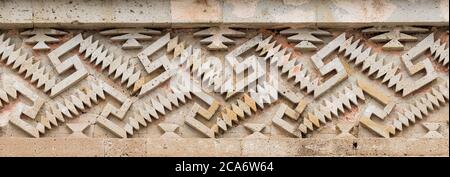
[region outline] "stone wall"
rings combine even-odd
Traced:
[[[260,0],[240,1],[227,0],[117,1],[113,0],[97,1],[16,1],[0,0],[0,156],[448,156],[449,105],[448,1],[393,1],[381,0],[359,1]]]

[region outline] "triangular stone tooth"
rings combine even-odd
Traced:
[[[87,58],[91,57],[91,56],[97,49],[98,44],[99,46],[99,41],[95,41],[94,43],[90,44],[89,45],[85,52],[85,58]],[[81,50],[81,47],[80,48]]]
[[[437,90],[436,88],[432,88],[431,91],[432,94],[437,98],[440,103],[445,103],[446,101],[446,100],[442,94],[442,93]]]
[[[244,112],[240,107],[233,103],[232,105],[231,103],[231,108],[236,115],[243,119],[244,118],[245,118]]]
[[[55,103],[50,102],[49,105],[50,109],[52,113],[52,115],[53,115],[61,122],[65,122],[65,120],[62,113]]]
[[[423,118],[422,114],[418,108],[413,105],[408,106],[410,107],[410,111],[415,115],[415,117],[422,119],[423,119]]]
[[[142,48],[142,45],[136,40],[137,39],[131,38],[127,40],[126,41],[122,46],[123,49],[137,49]],[[149,36],[148,36],[148,37],[152,38]]]
[[[163,105],[158,101],[153,98],[151,98],[152,107],[156,109],[157,111],[163,115],[165,115],[165,110]]]
[[[80,44],[79,51],[79,53],[82,53],[86,51],[88,47],[92,44],[93,37],[92,35],[82,41]],[[85,55],[85,58],[89,57]]]
[[[407,110],[404,112],[404,114],[411,122],[415,123],[416,121],[415,116],[411,111]]]
[[[415,103],[415,107],[419,109],[421,113],[423,113],[426,117],[428,114],[427,106],[423,103],[424,98],[421,98],[421,100],[416,100]]]
[[[41,117],[41,121],[42,123],[42,118],[45,117],[45,119],[49,121],[49,124],[43,124],[49,129],[53,128],[51,126],[51,125],[56,126],[58,126],[57,119],[56,121],[56,116],[55,116],[48,111],[45,111],[45,116]]]
[[[147,123],[145,119],[141,116],[137,114],[134,114],[136,115],[132,118],[134,119],[140,124],[145,127],[147,126]]]
[[[115,74],[113,78],[114,80],[120,77],[126,70],[128,65],[127,62],[122,63],[117,69],[116,68]]]
[[[243,100],[238,99],[237,102],[238,106],[244,111],[245,114],[246,112],[247,116],[251,116],[252,114],[252,113],[249,106],[242,101]]]
[[[394,120],[393,122],[393,126],[396,127],[394,128],[400,131],[402,131],[402,123],[400,121],[396,120]]]
[[[140,77],[141,71],[138,71],[132,75],[128,78],[127,86],[125,87],[129,88],[135,84],[139,79]]]
[[[145,103],[144,102],[145,108],[145,109],[147,112],[147,114],[151,115],[153,118],[158,119],[159,119],[159,117],[157,113],[155,108],[152,106]]]
[[[440,104],[439,103],[436,97],[434,97],[431,93],[427,93],[425,94],[427,99],[431,104],[432,102],[433,108],[432,110],[434,110],[434,107],[439,107]]]
[[[385,50],[402,50],[404,49],[404,45],[399,41],[395,39],[394,39],[392,40],[391,40],[382,47]]]
[[[160,95],[162,94],[157,94],[157,97],[159,101],[164,107],[170,111],[172,110],[172,106],[170,101],[164,96]]]
[[[114,59],[114,55],[115,54],[111,53],[106,56],[105,57],[102,62],[101,69],[102,71],[106,69],[108,67],[109,67],[112,62],[115,58]]]
[[[71,95],[71,100],[76,107],[81,110],[84,110],[85,109],[83,103],[79,98],[74,95]]]
[[[219,128],[224,131],[227,131],[227,124],[226,123],[222,118],[218,117],[216,123]]]
[[[69,118],[73,118],[72,114],[70,113],[69,109],[62,104],[58,102],[57,103],[58,109],[64,116]]]

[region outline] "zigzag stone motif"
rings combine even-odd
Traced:
[[[126,88],[129,88],[135,84],[139,79],[141,75],[141,72],[135,68],[135,66],[130,63],[128,59],[124,59],[124,57],[115,55],[97,40],[93,42],[93,36],[89,36],[82,41],[80,45],[79,52],[84,54],[84,59],[87,59],[96,66],[100,66],[101,70],[104,71],[108,68],[108,75],[113,77],[114,80],[120,78],[120,83],[123,84],[126,82]]]
[[[319,83],[319,78],[314,79],[310,74],[308,70],[303,66],[305,65],[301,63],[295,58],[291,59],[292,53],[287,51],[281,44],[276,45],[276,41],[270,42],[273,36],[270,36],[259,43],[256,51],[260,51],[259,55],[264,57],[265,60],[270,60],[270,65],[274,64],[281,69],[282,74],[288,73],[287,78],[289,80],[293,78],[294,85],[299,85],[301,90],[305,90],[307,94],[313,93],[313,92],[317,87]]]
[[[343,53],[349,62],[354,62],[356,66],[362,65],[361,70],[364,71],[368,70],[368,76],[376,74],[375,78],[377,79],[382,78],[382,83],[386,83],[389,88],[396,86],[395,90],[398,91],[404,89],[398,85],[402,79],[402,75],[398,71],[399,68],[392,63],[385,64],[385,58],[379,58],[377,54],[371,54],[371,48],[368,48],[363,51],[363,44],[361,44],[359,39],[353,42],[353,36],[345,40],[345,33],[343,33],[333,41],[329,43],[329,45],[339,47],[338,53]]]
[[[11,85],[7,84],[9,85],[4,85],[3,88],[0,88],[0,109],[4,107],[4,106],[17,99],[17,91],[15,87]]]
[[[205,61],[201,56],[201,50],[196,48],[194,49],[189,45],[182,53],[180,57],[179,64],[183,66],[183,68],[192,72],[194,76],[199,77],[202,83],[207,83],[207,87],[212,87],[215,92],[223,93],[228,92],[227,96],[233,95],[234,92],[230,91],[227,87],[230,86],[230,82],[224,83],[228,73],[224,73],[219,59],[215,57],[210,57]],[[267,53],[267,51],[269,54],[265,56],[265,59],[271,59],[272,63],[277,62],[279,67],[283,67],[282,72],[290,71],[289,77],[294,77],[293,74],[295,72],[296,68],[286,65],[282,65],[283,60],[278,58],[281,55],[286,56],[282,59],[289,59],[290,54],[284,55],[286,49],[279,52],[271,49],[266,43],[270,40],[271,36],[268,40],[261,41],[261,35],[258,35],[233,51],[228,56],[228,58],[239,55],[239,52],[242,52],[252,47],[257,46],[257,51],[261,51],[261,56]],[[276,90],[294,103],[298,103],[300,99],[298,95],[287,89],[284,86],[280,85]],[[295,75],[296,79],[296,83],[305,83],[300,86],[311,88],[306,83],[309,79],[305,72]],[[231,58],[229,61],[233,62],[236,66],[241,65],[244,67],[248,67],[251,62],[243,63],[244,62],[239,63]],[[255,41],[259,41],[259,43],[255,45]],[[300,67],[303,65],[298,65],[295,67]],[[256,78],[260,77],[258,74]],[[240,85],[242,89],[244,86]],[[251,92],[254,94],[258,92]],[[254,59],[252,63],[255,63]]]
[[[353,36],[341,43],[339,50],[339,53],[344,52],[344,55],[349,62],[354,62],[356,66],[362,65],[361,71],[367,71],[369,76],[376,74],[375,77],[377,79],[382,78],[382,83],[386,83],[389,88],[393,88],[396,93],[402,91],[402,95],[405,96],[426,85],[438,77],[429,59],[424,60],[417,64],[413,64],[412,60],[416,59],[418,55],[428,49],[430,49],[434,42],[433,34],[430,35],[420,42],[413,48],[403,55],[401,57],[402,61],[406,66],[410,75],[414,75],[420,71],[425,70],[427,74],[417,81],[411,82],[403,78],[401,73],[398,73],[399,68],[392,63],[386,63],[384,58],[379,58],[377,53],[371,55],[371,47],[364,49],[364,44],[361,44],[359,39],[353,42]]]
[[[448,44],[446,43],[442,43],[441,45],[441,41],[439,38],[438,40],[434,42],[434,44],[430,46],[430,50],[433,57],[432,59],[437,61],[440,65],[449,67],[449,51]]]
[[[328,120],[330,120],[334,117],[339,117],[339,113],[345,113],[346,109],[351,109],[352,104],[358,106],[358,100],[365,100],[364,94],[361,88],[355,85],[350,86],[352,87],[345,87],[343,91],[337,93],[337,95],[333,95],[328,98],[324,100],[324,104],[321,104],[311,112],[306,115],[308,116],[303,118],[303,123],[300,124],[298,128],[299,132],[295,132],[293,135],[300,137],[299,135],[306,134],[310,131],[314,130],[321,126],[321,124],[325,124]]]
[[[406,127],[408,127],[416,123],[419,119],[421,120],[427,116],[428,116],[430,111],[433,111],[442,107],[449,101],[449,82],[447,81],[438,86],[433,88],[423,96],[417,99],[414,104],[408,104],[409,108],[405,109],[403,113],[397,113],[398,117],[397,119],[393,121],[393,127],[395,127],[395,130],[388,133],[394,134],[401,131]]]
[[[5,64],[11,67],[11,69],[16,70],[19,75],[23,75],[24,74],[23,78],[30,80],[30,82],[35,84],[37,88],[41,88],[44,92],[48,92],[54,87],[56,82],[56,78],[50,74],[49,69],[44,65],[42,67],[40,61],[34,61],[34,57],[28,57],[28,53],[21,54],[21,49],[14,50],[15,46],[14,44],[10,45],[10,38],[4,39],[4,34],[0,34],[0,49],[1,61],[6,63]]]
[[[234,103],[231,104],[231,108],[225,107],[221,113],[222,117],[218,117],[217,121],[217,125],[219,129],[216,133],[217,134],[225,132],[230,128],[227,127],[231,127],[235,124],[238,124],[240,120],[248,119],[252,114],[252,112],[257,112],[259,108],[264,110],[264,104],[271,104],[277,100],[278,100],[278,96],[277,89],[272,86],[266,82],[262,84],[258,84],[256,91],[252,89],[249,91],[250,95],[245,94],[239,99]]]
[[[166,90],[164,94],[157,94],[155,98],[151,98],[151,102],[149,103],[142,102],[142,104],[139,108],[139,113],[129,118],[129,122],[125,126],[125,130],[127,134],[132,135],[134,134],[134,130],[139,130],[141,126],[146,127],[148,122],[152,122],[152,119],[159,119],[161,114],[162,115],[168,114],[166,110],[171,111],[176,107],[181,106],[186,103],[188,99],[192,99],[190,92],[183,89],[178,88],[177,86],[173,86]],[[138,105],[140,104],[135,104]]]
[[[245,94],[243,96],[234,103],[231,104],[231,108],[226,108],[221,112],[222,116],[217,118],[217,122],[216,123],[219,129],[214,133],[218,134],[221,132],[226,132],[228,129],[228,127],[232,127],[234,124],[238,124],[239,123],[239,119],[244,119],[250,117],[252,114],[252,112],[256,112],[258,110],[256,104],[256,103],[249,95]]]
[[[116,118],[123,119],[126,113],[129,109],[133,103],[133,100],[126,97],[126,95],[107,84],[103,82],[96,84],[91,84],[91,89],[87,88],[79,90],[77,90],[75,94],[70,96],[70,98],[65,98],[63,103],[49,103],[50,110],[45,111],[45,116],[42,116],[40,124],[44,126],[41,133],[45,133],[45,128],[50,129],[54,126],[58,126],[58,122],[65,122],[65,118],[73,118],[81,114],[79,113],[84,111],[98,104],[102,100],[106,100],[105,94],[107,94],[119,101],[121,104],[120,108],[117,108],[108,102],[103,109],[100,115],[97,116],[96,123],[97,123],[121,138],[125,138],[126,136],[125,130],[117,125],[113,122],[107,119],[111,115],[115,116]]]
[[[337,73],[324,82],[319,84],[319,80],[315,79],[313,80],[306,70],[302,70],[303,66],[300,62],[299,64],[295,58],[290,60],[291,52],[287,52],[287,48],[282,48],[282,44],[276,45],[276,41],[271,42],[271,37],[258,41],[258,46],[256,51],[261,51],[260,55],[265,55],[264,59],[270,59],[271,64],[277,63],[277,67],[281,67],[282,73],[288,72],[288,78],[295,78],[294,82],[295,84],[299,83],[301,90],[305,89],[308,94],[313,92],[315,98],[319,97],[328,89],[346,79],[348,75],[339,59],[336,58],[326,64],[323,61],[325,57],[335,50],[339,48],[339,52],[345,51],[346,54],[354,49],[347,48],[345,38],[345,33],[343,33],[325,46],[310,58],[322,76],[334,71]]]
[[[64,98],[62,102],[48,102],[49,110],[45,110],[45,116],[41,116],[40,123],[44,125],[46,129],[51,129],[55,126],[58,126],[58,122],[65,122],[66,118],[72,119],[78,116],[82,113],[98,104],[100,101],[105,99],[104,91],[101,84],[94,83],[90,84],[90,88],[88,87],[76,90],[74,94],[68,97]]]

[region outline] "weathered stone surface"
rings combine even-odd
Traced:
[[[425,1],[355,0],[332,1],[318,0],[187,0],[148,0],[58,1],[0,0],[0,156],[448,156],[449,81],[448,18],[448,0]]]
[[[431,156],[448,156],[448,142],[443,139],[405,139],[401,138],[393,139],[363,139],[359,140],[345,139],[292,139],[288,138],[272,139],[220,139],[216,140],[210,139],[201,139],[194,141],[187,139],[145,139],[141,138],[131,139],[78,139],[50,138],[46,139],[12,138],[0,138],[0,153],[4,156],[95,156],[99,157],[108,156],[188,156],[192,157],[197,156],[378,156],[420,156],[424,154]],[[429,147],[425,142],[433,145]]]

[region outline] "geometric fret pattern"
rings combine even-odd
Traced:
[[[20,33],[0,32],[0,130],[7,133],[0,136],[45,137],[95,138],[100,137],[123,138],[149,137],[173,139],[186,138],[234,138],[261,139],[277,137],[302,138],[315,138],[330,137],[342,139],[407,137],[416,138],[448,138],[448,134],[442,132],[448,127],[449,76],[448,34],[444,28],[403,26],[387,27],[367,27],[344,31],[339,29],[327,28],[316,29],[299,27],[279,29],[239,29],[221,26],[209,27],[202,29],[175,29],[120,28],[93,30],[20,29]]]

